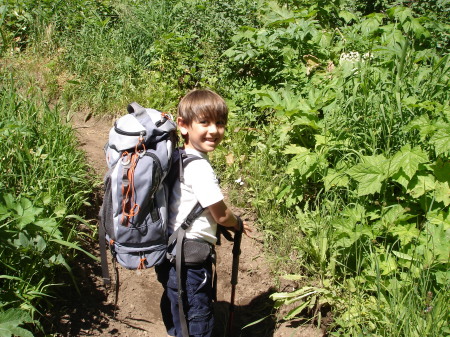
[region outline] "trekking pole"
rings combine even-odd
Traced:
[[[238,282],[239,259],[241,252],[240,248],[243,230],[243,224],[241,219],[238,216],[237,218],[239,226],[239,230],[235,232],[233,243],[233,247],[232,251],[233,257],[232,266],[231,283],[232,287],[231,291],[231,295],[229,311],[229,315],[227,327],[227,337],[232,337],[232,332],[234,316],[234,306],[236,286]]]

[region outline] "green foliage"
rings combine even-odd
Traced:
[[[22,97],[11,81],[4,79],[1,83],[0,105],[1,109],[0,136],[0,168],[3,173],[0,183],[0,283],[1,287],[0,304],[7,310],[0,314],[1,326],[3,335],[31,336],[30,332],[20,327],[23,323],[38,323],[28,318],[40,314],[42,302],[51,295],[57,276],[64,268],[71,275],[71,263],[76,251],[83,251],[75,240],[80,239],[76,231],[79,217],[70,214],[81,213],[82,207],[88,205],[87,201],[92,189],[83,155],[76,148],[75,136],[72,129],[62,123],[59,110],[35,104],[40,101],[36,97],[32,100]]]
[[[22,337],[33,337],[33,334],[29,331],[21,327],[19,327],[25,323],[33,323],[33,321],[29,315],[25,312],[21,310],[12,308],[5,311],[0,311],[0,337],[9,337],[13,336]]]
[[[353,298],[326,302],[342,313],[337,320],[336,331],[353,334],[376,333],[383,335],[416,335],[411,326],[392,327],[414,311],[420,312],[427,293],[439,294],[435,300],[440,303],[448,294],[447,279],[450,229],[448,220],[449,194],[449,117],[448,56],[442,53],[435,35],[440,30],[429,18],[417,17],[410,8],[390,7],[386,14],[376,13],[361,17],[348,12],[340,12],[341,19],[350,24],[331,30],[328,23],[319,20],[316,12],[300,7],[280,7],[272,3],[262,28],[247,27],[235,35],[232,46],[226,53],[235,67],[247,70],[241,74],[256,80],[256,85],[248,91],[257,99],[250,112],[259,116],[252,119],[262,131],[252,143],[245,155],[274,165],[261,165],[264,173],[250,174],[255,180],[248,188],[261,214],[261,222],[278,255],[285,253],[298,264],[304,272],[322,278],[325,292],[336,291],[341,283],[363,299],[355,307]],[[433,330],[436,335],[442,332],[446,309],[439,309],[434,313],[439,324],[433,325],[430,318],[420,318],[420,333]],[[411,298],[413,307],[387,313],[387,306],[396,306]],[[303,300],[291,312],[298,314],[316,302]],[[374,305],[383,316],[380,324],[369,318]],[[272,206],[282,210],[282,219],[274,220]],[[282,296],[283,303],[290,304],[297,294]],[[272,148],[262,155],[257,149],[263,144]],[[421,283],[420,293],[414,293],[416,283]],[[394,293],[394,283],[401,290]],[[292,238],[296,231],[302,234]]]
[[[450,132],[448,32],[448,1],[363,1],[355,0],[313,1],[304,0],[254,1],[104,1],[34,2],[26,1],[6,2],[0,8],[0,23],[2,27],[2,54],[32,49],[49,56],[47,89],[53,102],[57,100],[67,109],[87,108],[95,113],[112,112],[132,101],[174,112],[179,97],[193,87],[211,87],[226,97],[230,110],[229,136],[212,157],[238,206],[257,210],[259,225],[279,267],[303,281],[293,293],[273,294],[277,308],[284,304],[293,306],[285,319],[308,313],[320,325],[322,308],[332,307],[335,319],[328,333],[335,335],[415,336],[448,334],[444,323],[448,320],[450,165]],[[1,213],[7,224],[0,228],[3,256],[17,256],[26,251],[28,260],[43,257],[45,266],[67,265],[67,255],[58,255],[60,248],[80,249],[71,239],[76,235],[64,225],[86,200],[87,190],[81,156],[72,153],[71,136],[60,128],[59,111],[30,104],[8,88],[0,93],[3,111],[19,113],[20,118],[3,118],[0,123],[2,183]],[[48,282],[41,275],[12,274],[0,280],[22,290],[18,299],[9,291],[8,305],[24,304],[29,309],[47,295]],[[58,136],[42,126],[58,125]],[[16,263],[5,259],[11,271],[19,270]]]

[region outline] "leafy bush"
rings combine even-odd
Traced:
[[[259,123],[253,126],[261,131],[243,154],[251,158],[252,168],[264,170],[257,173],[244,169],[253,203],[261,213],[267,237],[274,241],[275,251],[292,261],[293,255],[301,271],[321,277],[324,293],[307,297],[301,289],[291,295],[273,295],[281,303],[300,303],[289,316],[290,318],[307,308],[317,315],[319,306],[332,304],[340,314],[335,325],[336,333],[377,333],[381,335],[416,335],[411,326],[397,325],[405,316],[421,310],[421,305],[431,293],[434,311],[421,318],[420,333],[442,333],[447,312],[441,305],[448,297],[449,245],[444,243],[449,239],[449,137],[448,55],[442,54],[435,32],[441,30],[428,19],[417,17],[409,8],[391,7],[385,14],[375,13],[360,18],[350,12],[340,12],[339,16],[352,24],[331,30],[319,20],[314,9],[280,7],[272,3],[263,28],[246,28],[233,38],[234,43],[227,53],[236,68],[248,69],[242,75],[256,79],[256,86],[251,92],[257,100],[253,113]],[[272,206],[284,211],[274,220]],[[339,298],[327,295],[348,289]],[[407,299],[411,300],[411,308],[399,306]],[[379,319],[370,319],[376,316],[371,309],[375,303]],[[270,147],[262,153],[258,148]],[[271,164],[256,166],[255,162]]]

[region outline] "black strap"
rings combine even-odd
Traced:
[[[104,183],[104,189],[105,193],[103,203],[100,209],[98,217],[99,233],[99,243],[101,263],[102,274],[103,282],[105,286],[109,286],[111,283],[108,267],[106,243],[106,225],[112,225],[113,222],[112,199],[111,185],[110,170],[106,175]]]
[[[101,222],[99,225],[99,241],[100,251],[101,265],[103,282],[105,286],[110,286],[111,282],[110,276],[109,274],[107,256],[106,247],[105,230],[104,226]]]
[[[117,265],[117,260],[115,255],[113,253],[112,262],[115,275],[115,294],[114,309],[113,316],[115,319],[116,315],[117,307],[119,292],[119,273]]]
[[[175,262],[177,274],[178,290],[178,306],[180,319],[180,323],[182,330],[182,337],[189,337],[188,327],[184,310],[183,301],[184,292],[182,276],[183,248],[183,244],[186,231],[199,216],[203,213],[204,209],[198,201],[197,203],[190,212],[183,223],[179,227],[169,238],[168,246],[170,247],[176,239],[176,255]]]
[[[182,275],[183,262],[184,258],[183,255],[184,251],[183,247],[184,239],[186,232],[195,220],[202,214],[205,209],[198,201],[180,226],[169,238],[168,243],[168,247],[174,246],[173,245],[176,240],[175,249],[176,252],[175,263],[177,273],[178,291],[178,306],[182,336],[185,337],[189,337],[189,331],[183,304],[184,291]],[[194,160],[204,159],[198,156],[186,154],[183,149],[178,149],[178,157],[174,159],[178,161],[178,166],[177,168],[178,178],[180,182],[184,182],[184,167]],[[175,179],[171,180],[175,182]]]

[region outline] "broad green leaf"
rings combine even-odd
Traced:
[[[394,235],[398,237],[401,242],[403,246],[406,245],[419,236],[420,232],[416,227],[415,224],[408,224],[404,225],[398,225],[392,228],[390,228],[390,232]]]
[[[450,184],[450,161],[446,161],[440,158],[438,158],[436,162],[431,166],[433,170],[434,175],[437,180],[441,182],[446,182]]]
[[[393,180],[402,185],[405,189],[405,190],[407,189],[410,182],[410,179],[402,169],[401,168],[398,172],[391,177]]]
[[[43,196],[42,201],[44,205],[48,205],[50,204],[52,200],[52,196],[49,194],[47,194]]]
[[[450,190],[448,182],[440,183],[442,182],[437,181],[435,187],[435,193],[436,201],[441,202],[443,202],[446,207],[450,204]]]
[[[426,227],[426,234],[419,237],[422,244],[422,248],[428,250],[432,255],[432,257],[442,263],[448,263],[449,256],[450,252],[450,247],[449,243],[450,239],[450,229],[445,231],[444,224],[435,225],[428,223]],[[424,251],[425,256],[426,251]]]
[[[425,175],[421,174],[414,177],[410,184],[410,188],[409,188],[408,192],[412,197],[417,198],[425,194],[426,192],[434,190],[436,185],[435,178],[431,175]]]
[[[397,268],[397,263],[395,259],[391,256],[389,255],[388,257],[384,256],[384,260],[383,258],[379,263],[379,266],[381,270],[381,274],[384,275],[388,275],[394,272],[396,272]]]
[[[440,284],[444,286],[449,284],[450,282],[450,270],[446,270],[448,271],[438,271],[435,273],[436,279],[436,281]]]
[[[67,207],[64,205],[61,204],[57,206],[54,211],[55,216],[59,218],[65,216],[67,212]]]
[[[390,164],[390,170],[391,175],[398,172],[401,168],[405,174],[411,179],[417,171],[420,164],[425,163],[429,161],[427,154],[423,150],[418,147],[411,148],[409,144],[402,147],[392,158]]]
[[[421,24],[419,20],[415,18],[411,18],[411,19],[404,23],[403,26],[406,32],[411,31],[415,34],[418,39],[422,36],[427,38],[430,34],[426,28]]]
[[[432,143],[433,144],[435,148],[436,156],[438,156],[445,153],[450,153],[450,127],[446,128],[448,129],[440,129],[435,133],[433,135],[430,139],[430,143]]]
[[[383,212],[381,219],[385,224],[385,226],[390,226],[396,223],[396,222],[400,217],[402,215],[405,213],[405,209],[402,206],[398,205],[394,205],[384,209]]]
[[[343,217],[347,217],[350,221],[351,224],[355,224],[358,222],[363,222],[366,216],[366,208],[363,206],[359,204],[355,204],[355,205],[347,207],[342,211],[342,215]]]
[[[34,240],[35,242],[35,246],[38,251],[42,252],[46,249],[47,245],[46,241],[44,240],[42,236],[38,235]]]
[[[327,174],[323,179],[326,191],[333,187],[347,187],[349,183],[349,179],[347,175],[345,173],[336,171],[332,169],[329,169]]]
[[[320,128],[320,127],[317,123],[315,119],[316,119],[316,117],[310,114],[305,116],[306,115],[296,116],[298,115],[293,116],[292,126],[308,126],[315,130],[321,129]]]
[[[18,309],[12,308],[5,311],[0,311],[0,336],[11,337],[11,336],[26,337],[33,337],[33,334],[29,331],[19,327],[20,325],[33,322],[33,321],[29,314],[25,311]]]
[[[428,115],[425,114],[418,117],[411,121],[408,125],[404,127],[405,131],[418,130],[419,132],[420,138],[422,141],[426,139],[429,135],[434,133],[436,129],[436,128],[431,122],[428,116]]]
[[[347,172],[349,176],[358,182],[358,196],[361,196],[380,192],[382,186],[382,182],[387,178],[386,173],[386,167],[388,163],[386,159],[382,154],[377,156],[369,156],[363,157],[363,162],[353,167]]]
[[[357,17],[352,13],[347,11],[343,11],[339,12],[339,17],[343,18],[346,23],[348,23],[353,20],[356,21],[357,21]]]
[[[409,19],[413,18],[412,17],[412,10],[406,7],[398,6],[396,7],[388,8],[387,13],[390,17],[395,17],[399,19],[402,24]]]
[[[42,208],[38,208],[34,207],[32,203],[29,199],[25,198],[21,198],[20,202],[21,203],[16,205],[16,210],[18,214],[19,218],[19,226],[21,229],[23,228],[27,225],[35,221],[36,216],[38,216],[43,210]]]
[[[361,22],[360,26],[363,33],[367,34],[371,33],[379,28],[382,22],[382,21],[385,17],[385,15],[378,13],[374,13],[368,15],[365,20]]]
[[[5,205],[0,204],[0,221],[1,221],[10,217],[11,215],[7,208],[7,207],[3,206]],[[1,223],[0,226],[1,227],[2,227]]]
[[[285,154],[302,154],[311,152],[307,148],[299,146],[292,144],[291,144],[287,146],[283,152]]]
[[[44,231],[53,237],[53,238],[60,239],[62,238],[62,234],[58,228],[58,224],[55,219],[56,218],[45,218],[35,222],[35,225],[39,227]]]
[[[303,176],[308,177],[313,173],[317,165],[319,158],[317,154],[309,151],[304,153],[298,154],[292,158],[288,165],[286,169],[286,174],[295,174],[297,170],[299,174]]]
[[[8,209],[14,209],[15,207],[15,200],[12,194],[8,193],[3,196],[3,198]]]
[[[14,246],[18,248],[22,247],[25,248],[29,247],[30,245],[30,241],[26,235],[22,232],[19,232],[18,238],[15,240],[14,241]]]

